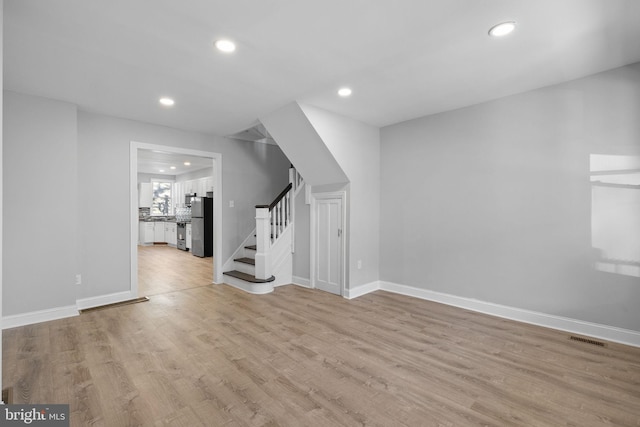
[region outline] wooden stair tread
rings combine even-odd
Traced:
[[[242,263],[251,265],[255,265],[255,259],[246,257],[241,257],[243,258],[238,258],[233,260]]]
[[[255,276],[235,270],[224,272],[223,274],[243,280],[252,283],[265,283],[274,281],[276,277],[272,276],[267,279],[257,279]]]
[[[257,250],[257,245],[249,245],[244,247],[247,249],[254,250]]]

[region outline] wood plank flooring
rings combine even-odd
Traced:
[[[13,387],[15,402],[70,403],[72,426],[422,426],[640,426],[640,349],[609,343],[605,348],[570,340],[568,334],[380,291],[352,300],[292,285],[277,288],[271,295],[250,295],[225,285],[209,285],[152,296],[150,302],[90,312],[76,317],[6,330],[3,337],[4,385]]]
[[[182,251],[167,245],[157,245],[153,246],[138,246],[138,296],[147,296],[176,291],[198,286],[210,285],[213,281],[213,258],[209,257],[203,258],[193,256],[190,251]]]

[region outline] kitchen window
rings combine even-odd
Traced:
[[[165,181],[152,181],[152,185],[153,197],[151,209],[151,215],[156,216],[165,216],[173,214],[172,191],[173,183]]]

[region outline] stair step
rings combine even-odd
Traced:
[[[255,276],[235,270],[230,271],[222,273],[242,280],[252,283],[265,283],[274,281],[276,277],[272,276],[267,279],[257,279]]]
[[[240,258],[234,259],[234,261],[246,264],[255,265],[255,259],[246,257],[244,257]]]
[[[257,252],[257,245],[247,245],[249,246],[245,246],[245,248],[251,250],[256,250]]]

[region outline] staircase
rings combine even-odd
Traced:
[[[272,292],[274,287],[291,283],[292,277],[292,259],[294,235],[295,197],[304,186],[304,181],[293,167],[289,171],[289,184],[275,199],[270,205],[256,205],[256,228],[235,252],[231,259],[225,263],[224,272],[225,283],[253,294],[263,294]]]

